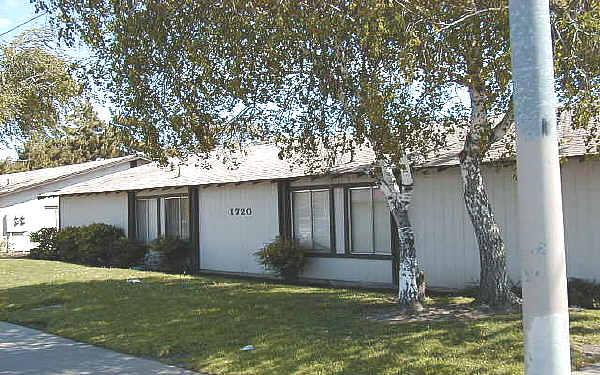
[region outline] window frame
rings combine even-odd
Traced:
[[[189,231],[190,221],[190,202],[189,195],[183,194],[185,195],[166,195],[159,198],[163,203],[161,204],[164,205],[164,222],[161,217],[160,227],[164,227],[164,233],[167,237],[167,211],[166,204],[167,200],[172,200],[177,199],[178,201],[179,218],[178,223],[178,230],[180,234],[184,233],[184,229],[187,225],[187,237],[180,236],[176,236],[176,238],[188,241],[191,239],[190,230]],[[187,210],[188,219],[186,224],[184,224],[184,220],[182,220],[184,210],[182,210],[182,200],[186,198],[188,203]]]
[[[310,206],[311,238],[312,245],[310,249],[308,249],[309,254],[322,255],[336,254],[336,237],[335,214],[334,189],[332,186],[326,185],[316,185],[312,186],[306,186],[290,187],[288,197],[290,208],[290,232],[291,238],[295,238],[294,227],[294,208],[294,194],[297,193],[310,192]],[[325,191],[328,193],[329,207],[329,249],[316,249],[314,246],[314,239],[313,235],[314,231],[313,212],[313,201],[312,196],[314,191],[319,192]]]
[[[374,190],[379,189],[379,185],[372,183],[364,183],[362,184],[352,184],[344,185],[344,232],[345,236],[344,240],[345,246],[345,254],[348,256],[359,257],[388,258],[392,257],[395,251],[395,224],[391,212],[389,212],[390,232],[390,253],[378,252],[375,248],[375,238],[376,234],[375,227],[375,219]],[[352,207],[351,190],[360,190],[362,189],[369,189],[371,193],[370,195],[371,227],[371,238],[372,248],[370,252],[366,251],[352,251]]]
[[[178,193],[176,194],[154,195],[144,195],[135,197],[136,207],[135,211],[136,235],[136,240],[140,241],[139,234],[139,223],[137,215],[139,210],[137,204],[139,200],[149,201],[156,200],[157,208],[157,238],[163,238],[166,234],[166,212],[165,201],[168,199],[179,199],[179,208],[181,213],[181,201],[184,197],[188,199],[188,221],[186,225],[190,226],[191,216],[190,207],[190,202],[191,202],[189,194],[183,193]],[[180,239],[191,241],[190,227],[187,231],[189,237]],[[182,219],[179,224],[180,233],[184,227]]]

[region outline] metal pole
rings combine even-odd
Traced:
[[[564,237],[556,110],[557,101],[554,89],[554,79],[549,7],[549,0],[510,0],[510,27],[517,130],[517,159],[519,231],[518,236],[521,255],[521,271],[523,295],[523,320],[525,335],[525,374],[564,375],[570,374],[569,318],[568,311]]]

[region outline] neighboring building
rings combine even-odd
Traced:
[[[303,170],[277,158],[278,149],[269,145],[248,147],[247,155],[235,170],[228,170],[221,162],[210,160],[210,170],[190,164],[169,170],[150,164],[78,184],[45,196],[60,196],[60,217],[61,227],[103,222],[123,228],[130,236],[146,242],[165,234],[190,239],[196,248],[198,270],[204,271],[263,276],[270,274],[257,263],[254,253],[278,235],[291,235],[310,248],[309,261],[302,277],[306,279],[384,287],[396,286],[397,273],[392,253],[396,247],[394,225],[384,199],[373,179],[363,172],[374,161],[372,152],[359,152],[351,162],[341,163],[324,176],[307,176]],[[460,288],[477,283],[479,278],[479,255],[474,233],[462,200],[462,187],[456,155],[460,142],[455,148],[416,168],[414,198],[410,213],[416,236],[417,254],[431,287]],[[600,231],[596,229],[600,210],[600,161],[586,159],[581,138],[570,133],[561,147],[563,188],[568,269],[569,277],[600,279]],[[490,196],[507,245],[510,278],[516,282],[520,278],[516,223],[517,208],[514,161],[498,162],[503,149],[495,147],[484,169]]]
[[[38,199],[38,195],[54,191],[88,180],[128,169],[133,166],[148,163],[145,159],[135,156],[122,157],[44,169],[0,175],[0,217],[2,221],[2,241],[7,250],[14,252],[27,252],[33,246],[29,239],[29,234],[45,227],[59,227],[59,198],[50,198]]]

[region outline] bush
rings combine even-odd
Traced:
[[[48,234],[44,239],[48,238],[46,248],[54,248],[53,258],[39,258],[42,259],[52,259],[94,266],[104,266],[128,268],[140,263],[146,251],[144,245],[126,238],[122,230],[114,226],[105,224],[92,224],[84,227],[68,227],[56,232],[54,228],[55,234],[51,239]],[[35,240],[41,244],[41,240]],[[50,252],[44,250],[44,254]]]
[[[110,249],[114,242],[120,239],[124,238],[124,233],[121,229],[111,225],[97,223],[86,226],[79,227],[76,240],[78,247],[79,258],[78,262],[88,265],[95,266],[110,265],[112,255]]]
[[[56,239],[57,259],[69,262],[81,263],[80,259],[78,242],[80,227],[67,227],[57,232]]]
[[[109,258],[107,265],[111,267],[127,268],[141,264],[146,252],[146,245],[137,241],[133,241],[123,237],[112,242],[108,247]]]
[[[43,228],[39,230],[30,234],[30,238],[32,242],[38,243],[38,246],[30,250],[29,256],[34,259],[55,260],[59,259],[56,244],[56,238],[58,232],[56,228]]]
[[[297,240],[278,236],[274,241],[268,244],[262,249],[255,253],[255,255],[260,263],[268,269],[274,270],[277,274],[285,279],[292,279],[296,278],[303,268],[305,264],[305,256],[304,258],[305,249],[301,246]]]
[[[150,250],[160,254],[160,265],[159,269],[166,272],[183,273],[193,273],[193,247],[190,242],[184,240],[171,237],[162,237],[154,240],[150,245]]]
[[[568,281],[568,297],[569,305],[573,306],[577,306],[585,308],[596,309],[600,308],[600,285],[598,284],[575,278],[570,278]]]

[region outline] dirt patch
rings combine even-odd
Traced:
[[[469,304],[450,304],[446,305],[436,305],[424,306],[424,310],[417,312],[408,312],[397,307],[392,307],[375,312],[363,315],[363,319],[373,320],[381,322],[396,323],[421,322],[443,320],[455,320],[459,319],[468,320],[474,320],[512,313],[514,311],[506,311],[498,312],[481,305]]]

